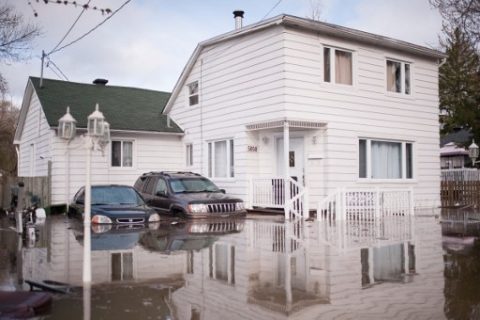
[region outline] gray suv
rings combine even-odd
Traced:
[[[210,180],[198,174],[190,172],[171,172],[163,171],[145,173],[137,179],[134,187],[143,197],[145,201],[149,206],[154,208],[158,213],[185,216],[191,218],[236,217],[245,215],[246,211],[242,200],[225,194],[225,190],[219,188]]]

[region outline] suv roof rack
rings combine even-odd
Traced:
[[[200,174],[192,172],[186,171],[150,171],[152,172],[145,173],[141,176],[154,175],[161,175],[170,176],[173,174],[181,174],[197,176],[201,176]]]

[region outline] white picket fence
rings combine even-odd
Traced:
[[[320,202],[317,208],[317,220],[356,220],[371,221],[379,217],[414,215],[414,210],[413,189],[382,189],[378,188],[370,189],[338,189]]]
[[[441,170],[441,180],[444,181],[480,181],[480,170],[473,168],[463,168],[459,169],[451,169]]]

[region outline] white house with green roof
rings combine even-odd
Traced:
[[[160,170],[177,170],[184,167],[182,142],[183,130],[174,122],[161,113],[171,93],[128,87],[110,86],[101,81],[96,84],[87,84],[47,79],[43,79],[43,86],[40,87],[40,78],[30,77],[27,83],[14,140],[18,153],[18,177],[34,177],[49,176],[49,161],[51,165],[51,205],[60,205],[69,202],[74,194],[85,182],[85,144],[82,136],[86,131],[88,115],[93,112],[97,103],[111,127],[111,143],[106,146],[103,154],[98,151],[93,152],[92,165],[92,183],[108,183],[133,185],[137,177],[145,172]],[[66,112],[67,105],[77,122],[77,136],[69,143],[57,137],[58,121]]]
[[[440,178],[438,104],[438,67],[445,55],[435,50],[406,42],[332,24],[286,15],[281,15],[243,27],[241,21],[244,12],[237,12],[237,29],[199,43],[183,70],[164,109],[164,114],[169,114],[185,132],[184,141],[190,170],[202,173],[230,192],[247,200],[250,206],[283,208],[297,214],[308,208],[312,209],[333,203],[350,190],[356,190],[351,202],[363,207],[369,202],[408,203],[408,207],[437,207],[440,203]],[[371,190],[364,194],[358,190]]]

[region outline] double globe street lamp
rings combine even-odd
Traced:
[[[105,147],[110,142],[110,126],[105,120],[103,113],[99,111],[98,102],[95,107],[95,111],[88,116],[87,120],[87,132],[84,136],[85,140],[86,154],[86,175],[85,190],[84,213],[84,248],[83,271],[83,282],[87,284],[91,284],[91,155],[93,150],[99,150],[103,151]],[[58,136],[63,139],[69,142],[75,138],[76,134],[76,121],[70,113],[70,109],[68,106],[66,113],[63,117],[59,119],[58,128]],[[67,149],[67,162],[69,162],[69,153]],[[69,172],[67,172],[66,177],[69,182]],[[70,187],[67,182],[68,189]]]

